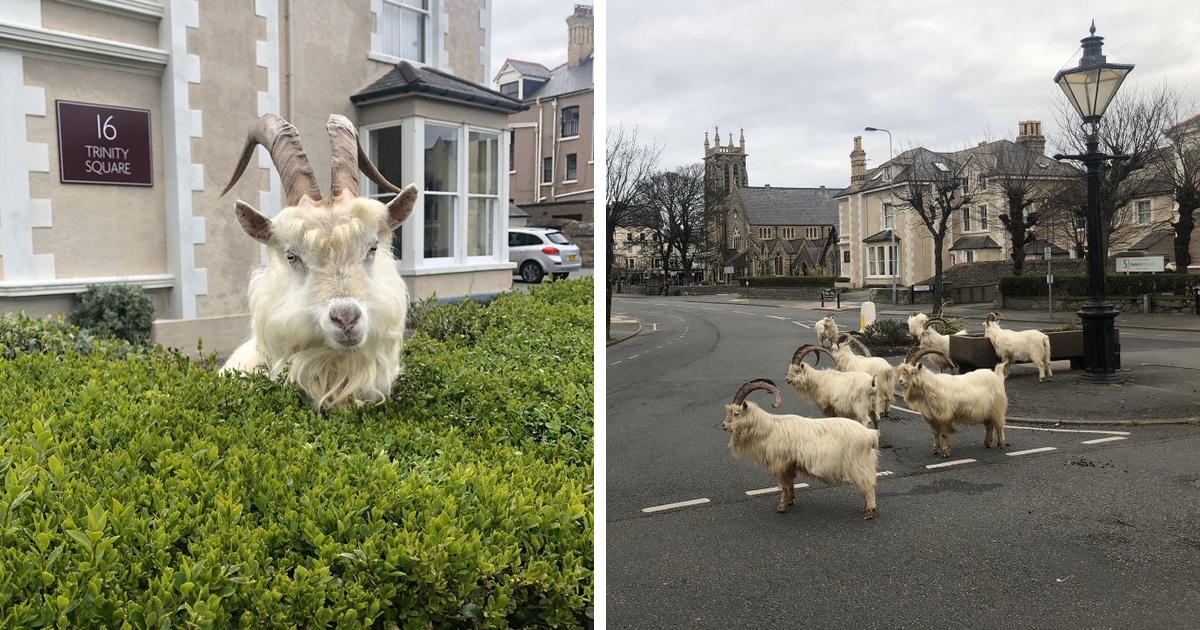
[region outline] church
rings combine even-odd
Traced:
[[[730,282],[748,276],[773,276],[840,275],[840,260],[838,254],[838,202],[832,197],[841,187],[795,188],[749,185],[744,130],[740,131],[738,143],[729,135],[727,144],[722,145],[718,127],[711,144],[706,131],[704,142],[705,181],[709,205],[706,215],[712,223],[710,248],[715,264],[708,270],[708,277],[717,281]]]

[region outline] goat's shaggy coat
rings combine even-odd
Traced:
[[[734,456],[760,464],[778,480],[782,496],[776,511],[785,512],[788,505],[794,503],[794,482],[797,475],[812,477],[829,485],[852,483],[865,498],[864,519],[873,519],[876,508],[875,490],[879,440],[879,432],[850,419],[840,417],[810,418],[794,415],[773,415],[749,401],[727,406],[723,427],[731,433],[729,446]]]
[[[995,313],[991,313],[984,324],[984,333],[991,343],[996,354],[1000,361],[995,368],[998,373],[1006,377],[1010,372],[1010,366],[1013,361],[1030,361],[1037,366],[1039,373],[1039,382],[1044,382],[1053,378],[1053,374],[1050,364],[1051,349],[1048,335],[1038,330],[1013,331],[1001,328]]]
[[[997,447],[1003,449],[1006,445],[1004,429],[1008,402],[1003,377],[990,370],[982,369],[958,375],[936,373],[918,362],[912,363],[906,361],[898,367],[899,379],[904,399],[929,425],[933,434],[932,454],[950,457],[949,437],[956,432],[954,425],[985,425],[984,447],[990,448],[994,430],[997,438]]]
[[[864,372],[875,377],[875,418],[890,417],[890,407],[894,399],[896,379],[894,367],[881,357],[862,356],[854,354],[848,334],[843,336],[829,349],[840,372]]]

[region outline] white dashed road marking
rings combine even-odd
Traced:
[[[674,503],[645,508],[641,509],[643,513],[652,513],[685,507],[689,507],[706,504],[710,502],[710,500],[706,498],[692,500]]]
[[[935,469],[977,462],[977,459],[962,459],[960,460],[955,460],[934,464],[929,464],[925,466],[928,469]]]
[[[1014,451],[1005,453],[1009,456],[1018,456],[1032,454],[1036,453],[1053,451],[1057,450],[1056,447],[1039,447],[1041,448],[1036,448],[1019,451]]]
[[[1128,436],[1131,432],[1120,431],[1098,430],[1066,429],[1009,425],[1006,424],[1006,429],[1012,429],[1051,432],[1066,433],[1075,433],[1092,434],[1109,435]]]
[[[774,493],[778,493],[781,489],[777,486],[773,487],[746,491],[745,494],[749,496],[757,496]],[[799,489],[808,488],[810,484],[804,483],[798,483],[794,484],[794,489]]]
[[[1113,436],[1115,437],[1097,438],[1099,439],[1086,440],[1081,443],[1085,444],[1089,444],[1089,445],[1102,443],[1116,441],[1125,440],[1125,437],[1119,437]]]
[[[767,317],[779,320],[788,320],[789,318],[778,316],[772,315],[768,315]]]

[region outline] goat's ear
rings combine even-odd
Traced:
[[[408,184],[387,206],[389,217],[389,227],[394,228],[403,223],[411,214],[414,206],[418,191],[414,184]]]
[[[236,216],[244,232],[251,237],[263,244],[269,243],[272,233],[272,221],[244,201],[238,200],[235,205]]]

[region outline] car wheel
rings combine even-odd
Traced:
[[[520,275],[523,280],[529,283],[540,283],[544,275],[544,271],[539,264],[533,261],[527,261],[520,266]]]
[[[570,274],[566,272],[560,273],[553,273],[552,275],[555,279],[560,280],[566,280]]]

